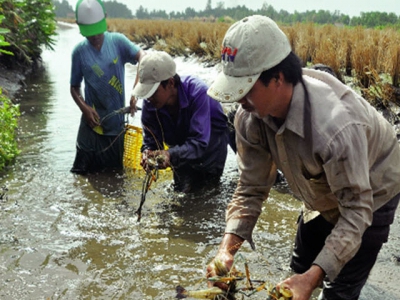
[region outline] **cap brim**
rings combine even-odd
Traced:
[[[146,84],[138,82],[134,89],[133,88],[132,95],[133,95],[137,98],[144,99],[146,99],[152,96],[160,85],[160,82],[148,84]]]
[[[221,72],[216,79],[212,84],[207,91],[207,94],[211,97],[220,102],[224,102],[229,103],[236,102],[243,98],[250,90],[258,79],[260,74],[249,76],[237,77],[229,76]]]
[[[80,31],[81,34],[86,37],[94,36],[105,32],[106,30],[107,32],[107,26],[106,19],[102,19],[102,20],[94,24],[78,24]]]

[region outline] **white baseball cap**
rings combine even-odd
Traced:
[[[107,30],[106,15],[103,3],[99,0],[79,0],[76,5],[75,13],[76,15],[76,21],[79,27],[81,34],[86,37],[97,35],[103,33]]]
[[[163,51],[156,51],[152,52],[148,52],[140,61],[138,70],[139,78],[138,82],[132,91],[132,95],[138,98],[145,99],[151,97],[155,92],[159,86],[161,82],[168,79],[172,77],[176,74],[176,65],[174,61],[171,56],[167,53]]]
[[[226,33],[222,43],[221,58],[221,62],[223,70],[209,88],[207,94],[211,97],[221,102],[236,102],[243,98],[253,86],[262,72],[271,68],[277,65],[285,59],[291,53],[291,47],[287,37],[274,21],[267,17],[259,15],[253,15],[242,19],[231,26]]]

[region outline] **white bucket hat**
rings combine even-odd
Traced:
[[[207,92],[209,96],[221,102],[236,102],[243,98],[253,86],[262,72],[271,68],[277,65],[285,59],[291,53],[291,47],[287,37],[274,21],[267,17],[259,15],[254,15],[245,18],[233,24],[227,31],[223,40],[221,54],[221,62],[223,70],[210,87]]]
[[[143,57],[140,62],[138,72],[139,78],[138,82],[132,91],[132,95],[138,98],[146,99],[152,96],[155,92],[159,86],[161,82],[168,79],[172,77],[176,74],[176,65],[174,61],[171,56],[167,53],[163,51],[156,51],[154,52],[150,52]]]

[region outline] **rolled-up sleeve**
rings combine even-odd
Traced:
[[[237,147],[237,159],[239,171],[239,178],[238,185],[231,201],[228,205],[226,216],[226,233],[232,233],[237,235],[248,241],[254,249],[252,233],[262,209],[263,201],[267,199],[270,190],[275,181],[277,170],[270,153],[261,139],[259,121],[246,112],[239,108],[235,118],[236,137]]]

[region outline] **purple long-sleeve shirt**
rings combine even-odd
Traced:
[[[227,141],[227,118],[223,111],[221,104],[207,95],[208,86],[197,77],[189,76],[181,76],[181,83],[178,88],[179,114],[175,122],[165,107],[158,110],[155,109],[150,102],[144,100],[142,111],[142,123],[144,131],[143,149],[157,150],[163,148],[163,141],[169,146],[170,159],[171,163],[174,167],[179,167],[187,163],[198,168],[211,168],[216,167],[221,168],[220,164],[225,162],[225,158],[221,161],[220,155],[226,155]]]

